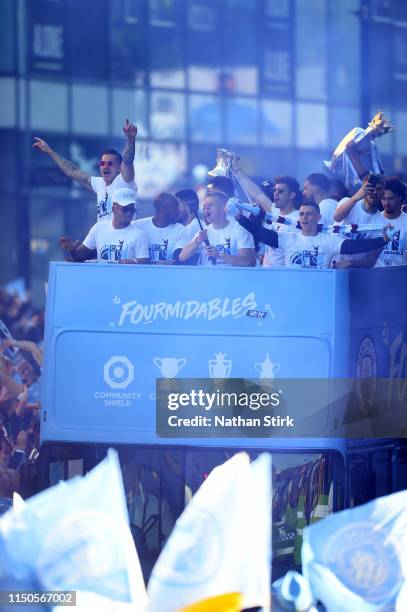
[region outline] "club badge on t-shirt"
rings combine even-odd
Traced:
[[[314,245],[313,250],[305,250],[292,254],[290,258],[290,263],[300,266],[304,268],[318,268],[318,255],[319,247]]]
[[[118,244],[111,244],[103,246],[100,252],[100,259],[104,261],[108,261],[110,263],[116,263],[121,260],[123,244],[124,244],[124,240],[120,240]]]
[[[104,200],[99,201],[97,204],[97,217],[99,221],[111,215],[111,207],[110,196],[106,193]]]
[[[168,244],[169,241],[164,239],[162,243],[158,244],[156,243],[150,244],[149,248],[150,254],[150,258],[152,262],[164,261],[167,260],[167,256]]]

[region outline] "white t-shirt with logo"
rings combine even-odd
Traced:
[[[110,185],[106,185],[103,178],[92,176],[91,179],[91,187],[96,194],[97,202],[97,220],[100,221],[110,219],[112,212],[112,199],[113,192],[117,189],[124,188],[133,189],[137,194],[137,186],[134,179],[127,183],[123,178],[121,174],[118,174]]]
[[[278,232],[290,232],[295,231],[299,232],[300,230],[295,228],[299,219],[299,210],[295,210],[283,217],[290,221],[290,223],[280,223],[274,220],[272,224],[263,223],[263,227],[274,230]],[[284,253],[281,248],[274,248],[267,245],[266,248],[263,263],[263,267],[269,267],[284,266],[285,262]],[[278,214],[278,209],[274,209],[273,214]]]
[[[375,267],[381,267],[407,265],[407,214],[401,212],[400,216],[396,219],[387,219],[381,214],[383,226],[390,224],[394,227],[395,231],[391,241],[388,241],[380,253],[376,262]]]
[[[370,213],[365,210],[363,206],[363,200],[358,200],[354,205],[348,213],[342,222],[343,225],[349,224],[364,225],[381,226],[383,223],[383,219],[382,214],[378,211]],[[346,197],[341,200],[338,205],[343,204],[350,199]],[[360,237],[369,237],[367,232]]]
[[[285,263],[286,267],[295,268],[301,268],[320,269],[329,268],[331,264],[333,256],[339,253],[343,242],[344,238],[335,234],[329,234],[319,233],[314,236],[304,236],[300,230],[293,232],[282,232],[278,234],[279,247],[284,251]]]
[[[249,248],[254,249],[254,243],[252,235],[246,230],[235,220],[230,220],[225,228],[220,229],[216,229],[210,224],[206,229],[210,245],[216,247],[220,253],[233,255],[237,255],[239,249],[245,249]],[[205,252],[205,244],[201,245],[201,252],[198,265],[209,266],[213,265],[211,261],[207,256]],[[221,259],[217,258],[217,265],[221,265],[231,267],[231,264],[225,262]],[[197,231],[195,238],[199,233]]]
[[[118,229],[114,228],[111,220],[106,220],[97,223],[91,228],[83,243],[88,249],[97,249],[97,259],[99,263],[119,263],[119,261],[126,259],[143,259],[149,257],[148,244],[147,236],[133,223],[124,228]]]
[[[186,243],[184,244],[187,244],[192,241],[192,240],[200,230],[200,227],[198,222],[196,218],[194,218],[188,225],[184,226],[185,228],[185,233]],[[201,219],[202,226],[204,230],[208,228],[209,227],[203,219]]]
[[[185,228],[182,224],[178,223],[171,224],[164,228],[156,227],[152,220],[152,217],[147,217],[133,222],[137,227],[145,232],[148,238],[150,257],[152,263],[167,260],[173,259],[174,251],[186,245],[187,241],[185,235]]]
[[[337,207],[338,203],[335,199],[327,198],[320,201],[319,206],[321,215],[321,219],[320,223],[328,225],[332,225],[334,222],[333,216]]]
[[[343,225],[351,225],[379,227],[383,227],[383,217],[379,211],[372,213],[366,211],[363,205],[365,200],[361,199],[356,202],[343,220],[336,224]],[[350,255],[342,255],[335,258],[337,262],[344,261],[351,261],[357,267],[373,267],[377,253],[373,250],[368,252]],[[376,238],[382,236],[381,231],[367,231],[346,234],[346,238],[351,239],[357,239]],[[349,200],[346,196],[339,201],[338,206]]]

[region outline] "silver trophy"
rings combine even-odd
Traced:
[[[230,176],[232,171],[231,170],[232,159],[234,154],[228,150],[221,148],[217,148],[217,154],[216,165],[212,170],[208,171],[208,175],[213,176]]]
[[[231,178],[234,182],[240,189],[249,203],[253,203],[254,205],[254,200],[248,195],[244,187],[239,180],[237,174],[233,171],[232,166],[232,162],[234,158],[239,160],[239,156],[234,153],[223,148],[217,148],[217,154],[216,165],[212,170],[208,171],[208,175],[213,176],[225,176]]]
[[[360,176],[360,168],[363,168],[364,173],[384,174],[379,150],[374,140],[379,137],[396,129],[385,116],[382,111],[378,111],[365,129],[358,127],[352,129],[342,140],[336,148],[332,156],[330,161],[325,161],[326,166],[334,176],[344,182],[347,188],[353,193],[362,183]]]

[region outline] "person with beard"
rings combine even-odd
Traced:
[[[138,264],[149,263],[148,244],[147,235],[132,222],[135,213],[136,193],[129,189],[123,188],[117,190],[113,193],[112,218],[95,224],[90,230],[82,244],[73,243],[68,237],[61,237],[59,243],[62,249],[68,252],[71,261],[82,262],[93,258],[96,252],[98,263],[127,264]]]
[[[299,217],[298,209],[301,199],[300,187],[298,182],[295,178],[288,176],[276,176],[273,181],[263,181],[262,187],[258,187],[243,171],[238,164],[238,157],[234,155],[232,163],[232,169],[249,196],[266,212],[270,213],[276,217],[282,217],[281,221],[277,220],[263,222],[263,227],[277,231],[287,232],[296,228]],[[284,256],[281,249],[266,246],[262,263],[263,267],[271,268],[284,265]]]
[[[390,223],[393,233],[391,240],[385,245],[384,249],[380,252],[376,262],[375,267],[395,266],[407,265],[407,214],[402,212],[401,208],[405,198],[406,188],[404,184],[396,177],[391,177],[386,180],[384,184],[384,193],[382,199],[383,211],[382,216],[387,223]]]
[[[122,156],[119,152],[111,148],[104,151],[99,161],[99,165],[101,176],[91,176],[72,162],[64,158],[53,150],[46,141],[38,137],[34,137],[33,148],[49,155],[66,176],[76,181],[84,187],[96,194],[97,204],[97,221],[108,219],[112,216],[112,195],[118,188],[128,188],[137,193],[137,186],[134,179],[135,140],[137,135],[137,127],[126,119],[123,130],[127,140]]]
[[[383,185],[383,178],[379,175],[371,175],[370,177],[366,177],[361,188],[352,197],[346,197],[340,200],[334,214],[334,221],[338,223],[362,225],[377,225],[382,223],[382,217],[378,209],[384,192]]]

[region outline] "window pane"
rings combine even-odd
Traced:
[[[258,61],[257,48],[258,42],[256,0],[246,0],[242,2],[238,0],[226,0],[224,20],[227,25],[223,31],[225,52],[224,61],[225,69],[229,76],[231,90],[240,93],[255,94],[258,90]]]
[[[30,242],[31,256],[30,260],[32,287],[35,297],[35,301],[42,301],[44,294],[44,285],[47,281],[48,273],[49,261],[61,261],[63,258],[63,253],[58,244],[58,240],[60,236],[64,235],[64,216],[63,211],[64,207],[68,202],[55,198],[46,198],[42,196],[39,198],[31,196],[29,206],[31,235]]]
[[[226,141],[232,143],[257,144],[258,138],[258,105],[256,100],[241,98],[226,99]]]
[[[151,95],[151,133],[154,139],[165,139],[170,138],[181,139],[185,137],[185,97],[183,94],[163,92],[153,92]]]
[[[111,49],[110,53],[111,71],[111,78],[116,81],[123,81],[141,86],[145,85],[147,80],[148,60],[147,17],[147,5],[146,0],[110,0],[110,35]]]
[[[329,40],[330,68],[328,72],[330,98],[338,103],[344,103],[359,104],[360,98],[360,90],[365,84],[360,73],[360,18],[357,13],[359,9],[359,0],[341,0],[341,2],[333,2],[329,4]]]
[[[37,81],[30,81],[30,114],[31,128],[34,130],[45,130],[50,131],[65,132],[68,126],[67,113],[67,87],[65,84]]]
[[[370,46],[370,56],[368,60],[372,69],[370,83],[366,83],[369,87],[370,98],[380,109],[385,104],[389,105],[393,103],[393,86],[394,82],[393,75],[393,62],[394,58],[393,37],[393,25],[385,22],[372,22],[370,29],[372,43]]]
[[[295,175],[301,186],[307,176],[312,173],[318,172],[324,173],[325,169],[323,165],[323,159],[328,159],[328,152],[324,153],[320,151],[304,150],[297,151],[297,171]]]
[[[333,106],[329,108],[330,122],[330,144],[333,151],[347,133],[355,127],[360,127],[360,113],[358,108]]]
[[[16,124],[16,98],[15,94],[16,80],[12,78],[0,78],[0,98],[2,102],[0,106],[0,127],[14,127]]]
[[[187,163],[186,148],[184,144],[143,142],[136,140],[136,154],[135,173],[139,196],[143,198],[155,198],[160,191],[168,191],[186,173],[187,167]],[[139,216],[145,216],[143,213]]]
[[[69,46],[68,35],[69,29],[68,4],[64,2],[50,2],[46,0],[38,0],[34,2],[23,3],[27,10],[28,36],[27,46],[28,64],[29,71],[56,74],[66,74],[68,68]]]
[[[0,286],[16,278],[19,272],[19,251],[21,251],[21,230],[20,233],[17,223],[17,213],[23,208],[24,204],[20,199],[8,195],[2,194],[2,222],[3,230],[1,234],[1,251],[6,265],[2,265],[0,271]],[[3,139],[3,146],[5,146]]]
[[[114,88],[112,93],[113,103],[113,133],[117,136],[123,136],[122,127],[126,118],[133,122],[137,125],[138,133],[139,138],[148,136],[148,122],[147,99],[147,95],[145,91],[138,90],[118,89]]]
[[[0,12],[1,16],[0,23],[0,71],[9,73],[16,71],[15,60],[15,51],[16,39],[14,35],[15,27],[15,12],[17,8],[14,0],[0,0]]]
[[[109,19],[107,0],[86,0],[86,4],[81,0],[71,0],[70,3],[62,2],[70,7],[70,71],[73,76],[94,79],[105,79],[109,77],[109,28],[108,17]],[[48,5],[56,3],[47,2]]]
[[[297,146],[301,148],[317,148],[324,149],[327,145],[327,106],[320,104],[313,104],[299,103],[297,106]]]
[[[261,132],[262,142],[264,145],[285,146],[291,146],[292,142],[292,104],[288,102],[272,100],[263,100],[261,105],[262,115]]]
[[[405,24],[404,27],[394,27],[394,76],[395,102],[398,108],[407,108],[407,29]]]
[[[204,91],[219,91],[219,67],[221,59],[221,39],[219,26],[220,4],[218,0],[214,0],[210,3],[200,0],[189,0],[187,8],[187,20],[188,25],[187,34],[187,56],[189,88]]]
[[[266,7],[266,12],[263,29],[263,43],[262,47],[263,59],[263,92],[275,95],[283,95],[288,97],[293,95],[293,23],[292,4],[287,0],[280,0],[278,3],[273,0],[268,0]]]
[[[407,156],[407,112],[396,112],[395,118],[396,117],[395,121],[397,129],[395,133],[396,151],[399,154]],[[380,148],[381,143],[380,141],[379,146]],[[387,136],[383,137],[387,139]]]
[[[75,133],[100,135],[106,134],[108,130],[108,111],[107,88],[99,86],[73,85],[72,89],[73,105],[73,130]]]
[[[190,95],[190,121],[191,139],[196,142],[213,142],[218,144],[222,141],[221,124],[221,109],[219,99],[214,96],[200,95]]]
[[[298,97],[304,97],[323,101],[326,97],[326,59],[327,55],[326,34],[326,6],[324,0],[313,0],[313,2],[303,2],[303,0],[296,0],[296,60],[297,64],[296,85]]]
[[[150,60],[150,83],[152,87],[181,88],[185,87],[185,77],[183,51],[183,32],[181,28],[181,12],[183,3],[178,0],[150,0],[150,8],[149,21],[150,25],[149,38]]]

